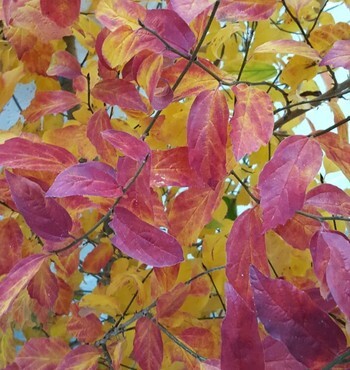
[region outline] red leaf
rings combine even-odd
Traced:
[[[248,306],[252,306],[252,293],[249,280],[249,268],[251,264],[258,266],[265,274],[269,274],[269,270],[266,252],[265,237],[263,233],[262,222],[260,216],[260,210],[257,206],[244,212],[235,220],[227,241],[226,248],[227,259],[226,272],[229,282],[246,303]]]
[[[48,257],[46,254],[35,254],[21,260],[15,265],[4,279],[0,283],[0,317],[7,312],[10,307],[12,303],[21,291],[27,286],[29,282],[37,272],[40,268],[45,259]]]
[[[71,287],[62,280],[63,279],[58,278],[58,297],[56,300],[55,305],[53,310],[56,314],[61,315],[68,315],[70,311],[70,306],[73,299],[74,293],[74,292]]]
[[[50,114],[62,113],[74,107],[80,103],[80,99],[74,94],[70,92],[62,90],[56,91],[37,91],[34,98],[31,102],[28,108],[23,111],[22,114],[27,122],[33,122],[39,119],[43,116]]]
[[[191,188],[179,194],[173,202],[169,203],[168,209],[169,215],[169,229],[171,234],[174,235],[181,244],[187,246],[196,241],[200,232],[206,224],[210,222],[213,213],[221,201],[223,188],[220,184],[215,191],[211,189],[195,188]]]
[[[0,276],[9,272],[14,265],[21,259],[22,255],[22,251],[23,235],[21,230],[16,220],[11,218],[7,218],[9,219],[0,220],[0,236],[1,244],[3,245],[2,249],[2,253],[0,253]]]
[[[26,342],[21,350],[17,356],[16,362],[22,370],[31,370],[35,369],[46,370],[55,370],[64,357],[70,350],[69,346],[60,338],[32,338],[27,342]]]
[[[342,141],[338,135],[330,132],[316,137],[315,139],[320,143],[322,148],[325,152],[327,157],[337,165],[346,176],[350,179],[350,144],[345,141]]]
[[[218,10],[217,14],[218,20],[226,20],[230,19],[246,21],[254,21],[267,19],[271,16],[275,9],[277,4],[277,0],[236,0],[233,2],[230,0],[223,0]]]
[[[81,75],[81,67],[77,59],[73,55],[68,52],[64,50],[57,50],[52,56],[50,65],[47,71],[47,76],[57,76],[64,77],[68,79],[73,79]]]
[[[177,312],[184,302],[187,297],[189,293],[190,287],[183,283],[179,283],[170,291],[163,294],[158,298],[156,307],[157,311],[157,317],[160,318],[168,317],[172,315]]]
[[[13,138],[6,141],[4,144],[0,145],[0,164],[5,167],[13,168],[17,168],[35,171],[45,171],[58,173],[70,166],[77,163],[76,158],[69,152],[65,149],[57,146],[44,143],[37,143],[21,138]]]
[[[149,224],[143,221],[126,209],[118,206],[115,210],[115,214],[113,220],[109,223],[115,234],[112,240],[113,244],[124,253],[142,262],[152,266],[159,267],[170,266],[183,261],[183,254],[181,246],[172,236]]]
[[[287,243],[295,248],[302,250],[307,249],[310,245],[311,239],[314,234],[322,227],[326,227],[326,223],[322,224],[318,221],[308,217],[301,215],[297,214],[287,221],[285,225],[279,225],[275,230]],[[309,207],[303,207],[303,211],[308,212]],[[313,209],[310,213],[316,213]]]
[[[126,81],[122,79],[110,79],[99,82],[95,85],[91,91],[92,96],[99,99],[105,103],[118,106],[124,110],[132,110],[139,111],[147,113],[148,109],[142,99],[134,84],[130,82]]]
[[[58,296],[58,284],[56,276],[51,272],[49,262],[45,262],[38,271],[28,285],[28,292],[31,297],[37,300],[40,305],[49,309],[53,308],[53,307]]]
[[[189,150],[189,162],[192,168],[196,171],[198,176],[213,189],[226,176],[226,150],[227,136],[228,108],[226,100],[221,91],[216,90],[214,91],[204,91],[198,95],[192,105],[189,115],[187,129],[187,138]]]
[[[40,3],[42,14],[46,16],[50,19],[54,21],[57,25],[61,27],[65,27],[70,26],[78,18],[80,10],[80,6],[81,0],[60,0],[59,2],[55,2],[48,0],[40,0]]]
[[[265,370],[308,370],[305,366],[296,360],[289,352],[285,345],[281,342],[273,339],[270,335],[263,340],[263,344],[265,361]]]
[[[232,126],[231,136],[234,154],[237,161],[241,159],[245,155],[256,151],[262,146],[268,143],[272,135],[274,126],[273,107],[270,97],[267,93],[259,89],[244,84],[240,84],[232,88],[236,98],[236,102],[234,110],[234,114],[230,122]]]
[[[117,160],[114,147],[110,143],[103,139],[102,132],[106,130],[112,129],[111,121],[105,109],[101,108],[94,113],[91,117],[88,122],[87,129],[87,136],[91,142],[95,147],[99,155],[101,156],[103,160],[111,164],[115,163]]]
[[[163,358],[163,343],[160,330],[150,319],[145,317],[139,319],[136,324],[135,333],[134,344],[133,342],[134,348],[133,353],[136,360],[140,366],[142,370],[154,370],[161,369],[161,366]]]
[[[306,198],[305,204],[309,204],[316,207],[323,209],[331,213],[346,216],[350,216],[350,196],[342,190],[335,186],[330,184],[322,184],[312,189],[307,193]]]
[[[188,151],[188,147],[178,147],[167,150],[158,150],[152,151],[151,185],[157,187],[170,186],[189,187],[200,186],[196,172],[189,166]]]
[[[122,195],[122,191],[116,180],[116,172],[112,167],[104,163],[92,161],[91,162],[81,163],[68,168],[57,176],[54,182],[46,194],[47,197],[63,197],[77,195],[88,195],[115,198]]]
[[[150,29],[154,31],[165,41],[174,48],[181,52],[188,53],[194,44],[196,39],[192,31],[186,23],[178,14],[171,10],[165,9],[151,10],[147,11],[146,17],[144,21],[144,25]]]
[[[111,129],[102,132],[101,134],[103,138],[112,144],[115,148],[119,150],[125,155],[135,160],[136,161],[140,161],[144,160],[146,156],[151,152],[148,146],[144,141],[140,140],[126,132]]]
[[[350,69],[350,40],[337,40],[332,47],[324,57],[319,64],[320,66],[329,65],[334,68],[341,67],[348,69]]]
[[[68,352],[59,365],[56,370],[76,370],[80,369],[89,370],[97,370],[98,366],[98,360],[101,354],[97,348],[93,346],[85,345],[81,345]]]
[[[350,242],[343,233],[327,231],[320,233],[320,236],[329,248],[330,258],[326,270],[326,278],[328,286],[333,297],[339,307],[345,314],[350,319],[350,293],[349,289],[350,279]]]
[[[190,0],[192,1],[186,0],[171,0],[171,5],[174,10],[178,14],[188,23],[189,23],[195,18],[203,11],[215,2],[214,0]]]
[[[78,311],[69,319],[67,326],[68,331],[71,336],[77,338],[80,342],[87,343],[92,343],[98,339],[103,333],[102,326],[101,322],[95,314],[91,313],[85,316],[80,316]]]
[[[333,359],[341,351],[346,347],[346,339],[342,331],[323,310],[318,307],[305,292],[298,289],[286,281],[277,279],[270,279],[259,272],[255,267],[251,267],[251,282],[254,294],[254,299],[259,319],[263,324],[267,332],[274,338],[284,343],[292,355],[299,361],[306,366],[312,369],[318,369]]]
[[[100,242],[100,244],[95,247],[85,258],[82,265],[84,271],[91,273],[96,274],[100,273],[101,269],[106,266],[106,265],[113,255],[114,250],[110,243],[106,243]]]
[[[55,241],[60,241],[69,236],[69,232],[72,227],[72,222],[71,218],[65,209],[61,206],[53,199],[49,198],[45,198],[45,193],[38,184],[28,179],[11,173],[6,171],[6,178],[9,184],[12,196],[17,208],[30,228],[39,236],[45,239]]]
[[[301,135],[295,135],[284,140],[278,147],[273,157],[265,166],[260,174],[258,186],[260,190],[261,200],[261,206],[263,210],[264,229],[271,229],[281,224],[283,224],[294,215],[295,211],[301,209],[304,203],[306,189],[317,173],[322,163],[322,152],[317,142]]]
[[[226,284],[225,288],[227,304],[227,309],[225,318],[222,323],[221,332],[222,341],[221,350],[221,370],[228,370],[237,369],[244,370],[264,370],[264,359],[262,345],[259,336],[256,314],[252,309],[242,298],[230,284]]]

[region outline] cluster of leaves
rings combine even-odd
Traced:
[[[7,131],[0,132],[0,243],[0,367],[7,369],[210,369],[300,369],[343,368],[350,358],[348,321],[350,317],[350,245],[347,226],[350,219],[350,195],[327,181],[328,174],[337,170],[350,178],[350,149],[347,122],[339,103],[350,90],[350,79],[339,80],[334,68],[350,69],[350,25],[334,22],[326,0],[175,0],[165,1],[93,0],[87,12],[81,12],[80,0],[3,0],[0,16],[2,20],[0,109],[12,96],[17,83],[35,83],[36,95],[22,114],[23,118]],[[333,114],[334,122],[312,122],[305,114],[321,105]],[[310,131],[303,135],[294,134],[302,123]]]

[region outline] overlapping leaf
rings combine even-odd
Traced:
[[[51,241],[61,241],[69,236],[69,232],[72,227],[72,220],[68,212],[53,199],[45,197],[45,193],[38,184],[26,178],[7,172],[6,173],[6,178],[10,188],[12,197],[18,210],[24,218],[28,225],[38,236]]]
[[[322,161],[322,152],[317,142],[310,140],[306,137],[295,135],[284,140],[277,149],[273,157],[265,166],[260,174],[258,186],[260,190],[261,200],[261,206],[263,210],[264,229],[270,229],[284,223],[293,216],[296,210],[301,209],[304,203],[306,189],[320,168]]]
[[[57,368],[57,370],[78,370],[82,369],[87,370],[96,370],[98,367],[98,361],[101,354],[99,350],[94,346],[85,345],[81,345],[68,352],[65,356]]]
[[[213,189],[215,189],[217,185],[224,177],[226,173],[226,148],[227,136],[228,108],[225,98],[219,90],[213,91],[205,91],[199,94],[193,103],[188,117],[187,130],[188,152],[190,165],[195,171],[199,177]]]
[[[254,294],[254,299],[259,319],[263,324],[268,333],[274,338],[284,343],[290,352],[296,359],[309,368],[316,369],[321,367],[329,362],[346,347],[346,340],[342,331],[328,315],[316,305],[306,293],[298,289],[286,281],[277,279],[270,279],[259,272],[256,268],[252,267],[250,273],[252,286]]]
[[[183,254],[181,246],[174,237],[147,223],[141,220],[132,213],[126,209],[121,207],[116,207],[114,217],[110,224],[115,234],[112,240],[113,244],[124,253],[146,264],[157,267],[161,267],[175,265],[183,260]]]
[[[68,168],[57,176],[54,182],[46,194],[47,197],[63,197],[77,195],[87,195],[108,197],[115,198],[122,195],[122,191],[116,180],[116,172],[112,167],[104,163],[92,161],[91,162],[81,163]]]
[[[271,138],[274,126],[273,109],[272,103],[268,94],[260,90],[244,84],[240,84],[232,88],[236,98],[236,102],[233,116],[230,121],[232,125],[231,137],[233,146],[233,150],[236,160],[240,160],[245,155],[258,150],[262,145],[266,145]]]
[[[63,50],[59,50],[53,54],[50,65],[46,73],[50,76],[59,76],[64,77],[69,79],[73,79],[81,75],[81,68],[79,63],[73,55],[68,52]]]
[[[336,41],[331,49],[324,57],[321,61],[319,65],[323,66],[324,65],[330,65],[333,67],[342,67],[348,69],[350,69],[350,40],[340,40]]]
[[[58,26],[63,27],[69,26],[78,18],[80,10],[80,6],[81,0],[63,0],[58,3],[53,2],[49,0],[40,0],[40,4],[42,13],[49,18],[55,22]]]
[[[189,23],[198,15],[207,8],[214,3],[214,0],[171,0],[171,5],[173,9],[178,14],[188,23]]]

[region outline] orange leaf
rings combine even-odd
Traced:
[[[96,370],[98,367],[98,360],[100,356],[99,350],[95,347],[87,345],[80,345],[72,350],[65,356],[63,360],[59,365],[56,370]]]
[[[38,91],[35,96],[28,108],[23,111],[22,113],[25,119],[29,122],[33,122],[48,114],[52,114],[61,113],[66,111],[74,107],[80,103],[80,101],[75,94],[65,91],[56,90],[58,91]]]
[[[91,273],[99,273],[101,269],[105,266],[112,256],[114,251],[113,246],[109,243],[104,243],[102,242],[89,253],[84,260],[82,266],[85,271]]]
[[[174,314],[181,307],[190,291],[190,287],[183,283],[179,283],[176,287],[169,292],[165,293],[158,298],[156,307],[157,311],[157,317],[159,318],[168,317]]]

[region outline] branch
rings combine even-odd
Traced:
[[[337,87],[329,90],[324,93],[317,98],[311,100],[302,104],[310,104],[314,108],[318,106],[323,102],[327,100],[335,97],[339,97],[344,94],[350,92],[350,78],[345,81],[337,85]],[[295,118],[303,114],[307,113],[310,109],[298,109],[288,113],[276,121],[274,126],[274,130],[281,128],[285,124]],[[288,110],[288,107],[283,108]]]
[[[209,272],[208,275],[208,276],[211,282],[218,297],[220,301],[222,307],[225,312],[226,312],[226,306],[221,296],[215,283],[213,278]],[[207,271],[208,271],[207,267],[206,267],[203,262],[202,265],[206,272]]]
[[[327,221],[331,221],[336,220],[341,221],[350,222],[350,217],[338,216],[319,216],[302,211],[297,211],[295,212],[306,217],[314,219],[320,221],[318,222]]]
[[[350,116],[347,117],[331,126],[326,129],[309,134],[308,137],[318,137],[326,133],[331,131],[336,128],[346,123],[350,120]]]

